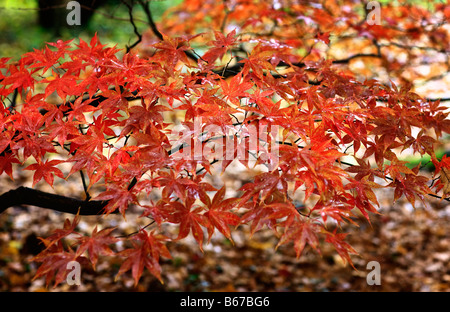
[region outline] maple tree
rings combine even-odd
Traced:
[[[333,1],[207,1],[187,0],[166,13],[159,25],[153,21],[148,1],[136,1],[145,8],[150,27],[138,40],[125,51],[101,44],[97,35],[89,41],[58,41],[23,55],[20,60],[0,59],[0,173],[14,179],[14,173],[26,170],[33,172],[32,188],[22,186],[0,195],[0,213],[15,205],[27,204],[74,214],[74,219],[42,240],[46,249],[33,259],[42,264],[35,275],[57,284],[63,281],[67,263],[74,260],[95,267],[100,256],[123,257],[118,276],[130,270],[137,284],[145,268],[161,281],[160,257],[170,258],[169,242],[180,240],[192,234],[201,249],[216,231],[232,241],[232,231],[241,225],[249,225],[252,234],[267,227],[279,238],[278,246],[292,243],[298,258],[308,245],[318,252],[322,243],[330,243],[344,260],[352,264],[351,255],[358,253],[346,241],[340,226],[353,222],[356,210],[370,222],[370,213],[377,213],[378,203],[374,188],[394,188],[394,201],[404,195],[411,204],[430,196],[446,198],[450,191],[450,158],[436,156],[440,138],[450,130],[444,99],[422,97],[413,89],[417,80],[432,80],[448,71],[450,5],[436,4],[429,10],[416,6],[383,4],[380,26],[367,21],[370,12],[364,2],[340,3]],[[82,215],[121,213],[125,219],[131,205],[142,212],[140,218],[149,218],[148,225],[125,237],[114,236],[114,228],[94,229],[90,237],[78,233],[77,225]],[[226,186],[214,184],[210,177],[230,170],[233,160],[247,168],[258,167],[253,179],[240,188],[237,196],[226,196]],[[39,191],[41,184],[62,183],[80,173],[85,199]],[[419,165],[411,169],[399,155],[404,150],[421,155],[429,155],[436,168],[432,178],[422,175]],[[162,234],[162,224],[178,225],[178,236],[172,237]],[[417,66],[430,59],[434,62],[429,73],[417,72]],[[122,240],[127,249],[118,252],[112,245]],[[304,204],[300,207],[293,199],[302,192]],[[148,199],[159,190],[158,201]],[[51,102],[50,97],[56,94],[59,102]],[[382,71],[388,79],[376,79]],[[71,244],[62,243],[71,236]]]

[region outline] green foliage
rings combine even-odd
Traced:
[[[0,43],[0,57],[13,57],[16,61],[23,54],[34,49],[41,49],[45,46],[45,42],[51,42],[59,39],[66,40],[78,37],[88,42],[96,32],[101,37],[103,42],[110,45],[117,44],[122,47],[133,42],[135,40],[132,26],[129,20],[129,15],[128,8],[119,1],[109,1],[106,5],[99,8],[93,15],[91,20],[88,25],[74,26],[68,26],[59,29],[59,36],[41,27],[38,22],[38,10],[37,1],[25,0],[14,1],[8,0],[0,0]],[[151,1],[150,5],[154,19],[157,21],[163,13],[169,8],[180,3],[183,0],[164,0],[162,1]],[[133,8],[133,17],[140,31],[148,30],[148,25],[146,16],[141,6],[135,5]]]

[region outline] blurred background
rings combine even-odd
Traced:
[[[37,49],[43,48],[46,42],[52,42],[58,39],[67,40],[80,37],[88,41],[96,32],[104,44],[118,45],[119,48],[124,48],[128,44],[132,44],[136,39],[133,32],[133,27],[130,22],[128,8],[121,0],[80,0],[81,12],[81,25],[67,25],[66,16],[71,11],[66,8],[68,0],[0,0],[0,57],[12,57],[17,60],[21,54]],[[155,0],[149,2],[153,17],[157,22],[167,9],[180,3],[183,0]],[[138,5],[133,5],[133,17],[140,32],[149,28],[142,7]]]

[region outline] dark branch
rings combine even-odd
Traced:
[[[244,65],[244,63],[236,63],[235,65],[231,66],[227,66],[223,68],[220,68],[216,70],[213,70],[214,73],[219,75],[224,79],[237,75],[243,69]]]
[[[150,9],[150,3],[148,2],[144,3],[143,1],[140,1],[140,3],[143,9],[146,14],[148,21],[148,23],[154,34],[161,40],[163,40],[163,36],[159,30],[154,22]]]
[[[356,58],[362,58],[366,57],[379,58],[382,56],[378,54],[369,54],[359,53],[357,54],[356,54],[344,59],[336,60],[333,61],[333,64],[347,64],[352,60]]]
[[[228,66],[225,68],[220,68],[213,71],[215,73],[222,76],[224,79],[238,74],[243,68],[244,67],[244,63],[236,63],[236,64],[232,66]],[[359,53],[343,59],[337,60],[335,60],[331,63],[336,64],[347,64],[352,60],[358,58],[371,57],[375,58],[379,58],[382,56],[378,54],[374,54],[370,53],[370,54]],[[293,63],[294,66],[301,68],[305,67],[305,65],[302,61],[298,63]],[[283,62],[279,62],[278,66],[284,66],[289,67],[290,65]]]
[[[53,210],[65,213],[85,215],[98,215],[103,213],[103,210],[107,203],[107,201],[87,201],[49,193],[21,186],[14,190],[9,191],[0,195],[0,213],[3,213],[7,209],[14,206],[26,205],[30,205]]]
[[[431,102],[439,101],[442,102],[450,101],[450,98],[424,98],[424,100]],[[388,98],[386,97],[377,97],[376,100],[380,102],[387,102],[388,100]]]
[[[9,108],[10,111],[14,110],[16,106],[16,104],[18,93],[18,89],[15,89],[13,95],[11,102],[11,104]]]
[[[134,32],[138,38],[138,40],[130,46],[127,46],[126,51],[128,52],[134,47],[141,42],[142,38],[142,36],[139,32],[134,20],[133,13],[132,15],[133,6],[126,1],[122,1],[122,3],[123,3],[127,6],[128,10],[130,23],[132,24],[134,31]]]

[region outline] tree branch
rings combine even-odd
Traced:
[[[148,21],[148,23],[154,34],[161,40],[163,40],[163,36],[159,30],[154,22],[151,12],[150,7],[150,3],[148,2],[144,3],[143,1],[139,1],[143,9],[146,14]]]
[[[237,63],[232,66],[228,66],[225,68],[220,68],[212,71],[215,73],[222,76],[223,79],[236,75],[243,69],[245,63]],[[358,58],[372,57],[373,58],[380,58],[382,55],[369,53],[369,54],[359,53],[346,58],[332,61],[333,64],[348,64],[352,60]],[[302,61],[298,63],[291,64],[300,68],[305,67],[305,65]],[[276,66],[284,66],[288,67],[291,65],[281,62]]]
[[[151,13],[150,6],[150,1],[139,1],[139,2],[143,9],[147,17],[149,26],[156,37],[161,40],[165,40],[162,34],[158,29],[155,23]],[[186,56],[193,60],[193,61],[198,62],[198,58],[195,54],[188,50],[187,50],[183,52],[187,55]]]
[[[332,63],[335,64],[347,64],[352,60],[356,58],[362,58],[366,57],[373,58],[380,58],[381,56],[382,55],[372,53],[366,54],[362,53],[358,53],[347,58],[338,60],[333,60]]]
[[[14,206],[25,205],[30,205],[53,210],[65,213],[85,215],[98,215],[103,213],[103,208],[107,205],[108,201],[87,201],[49,193],[21,186],[16,189],[7,192],[0,195],[0,213],[3,213],[7,209]]]
[[[426,195],[436,198],[443,200],[442,199],[447,201],[450,202],[450,197],[446,197],[446,198],[442,196],[437,195],[432,193],[429,193]],[[344,161],[338,160],[336,160],[337,163],[346,165],[350,167],[354,167],[355,165]],[[394,179],[388,176],[384,175],[384,178],[390,181],[394,181]]]
[[[132,24],[134,31],[134,32],[138,38],[138,40],[130,46],[126,46],[128,47],[126,49],[127,53],[134,47],[141,42],[142,38],[142,36],[139,32],[134,20],[132,12],[133,8],[134,7],[125,1],[122,1],[122,3],[123,3],[127,6],[129,15],[130,23]]]

